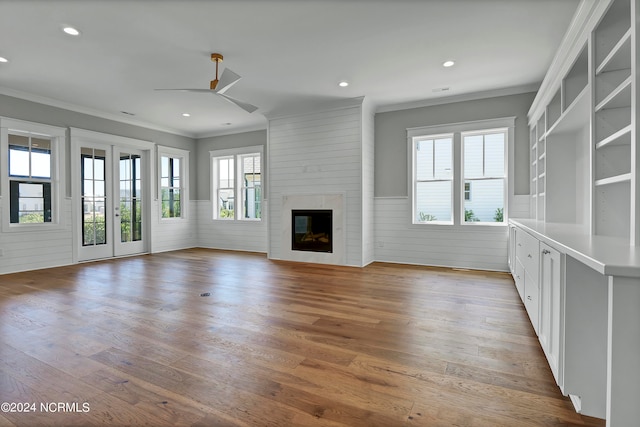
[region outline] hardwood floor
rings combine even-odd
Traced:
[[[263,255],[194,249],[0,276],[0,402],[11,402],[15,412],[0,411],[0,426],[448,426],[605,426],[603,421],[579,416],[556,386],[509,274],[476,272],[375,263],[363,269],[270,261]]]

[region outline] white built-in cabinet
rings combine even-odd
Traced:
[[[605,419],[609,427],[637,425],[640,415],[640,117],[637,106],[640,95],[640,0],[582,0],[569,30],[545,78],[529,112],[530,193],[531,201],[530,219],[510,219],[509,264],[517,288],[562,394],[569,396],[578,412]]]

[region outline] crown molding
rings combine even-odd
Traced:
[[[528,113],[530,125],[535,123],[544,112],[546,107],[560,87],[562,80],[573,65],[581,50],[588,45],[589,36],[609,6],[612,0],[581,0],[581,1],[543,80],[536,96]]]
[[[535,92],[539,89],[539,84],[530,84],[477,92],[456,95],[445,97],[431,98],[413,102],[396,104],[382,105],[378,106],[374,112],[381,113],[441,105],[445,104],[475,100],[487,98],[520,94],[525,93]]]
[[[149,129],[192,138],[196,138],[195,134],[168,127],[159,126],[142,120],[126,117],[96,109],[89,108],[66,102],[5,87],[0,86],[0,95],[3,95],[41,104],[93,116],[126,124],[142,127]]]

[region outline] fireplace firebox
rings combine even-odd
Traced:
[[[332,210],[292,210],[292,250],[333,253],[332,238]]]

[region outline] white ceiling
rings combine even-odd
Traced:
[[[294,113],[346,98],[367,96],[380,110],[432,102],[437,97],[460,96],[505,88],[535,89],[543,78],[578,6],[578,0],[235,0],[218,1],[194,0],[117,1],[109,0],[0,0],[0,55],[10,61],[0,64],[0,93],[196,137],[267,127],[265,118]],[[260,107],[252,115],[216,96],[207,93],[159,92],[154,88],[207,88],[215,73],[215,64],[209,60],[213,51],[225,55],[221,70],[226,66],[244,77],[225,94]],[[76,27],[82,34],[74,38],[61,31],[67,25]],[[448,58],[457,61],[453,68],[441,67]],[[341,79],[351,82],[346,89],[336,85]]]

